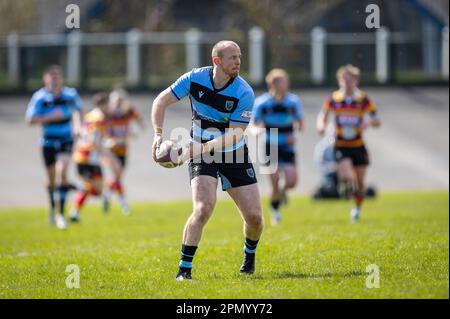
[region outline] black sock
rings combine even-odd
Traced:
[[[259,240],[255,241],[251,240],[247,238],[246,238],[245,242],[244,251],[245,254],[255,254],[258,242],[259,242]]]
[[[181,259],[179,265],[180,268],[187,269],[191,269],[192,267],[192,261],[194,257],[197,247],[198,246],[188,246],[183,244],[182,246],[181,253]]]
[[[59,201],[59,213],[62,215],[64,215],[65,209],[66,196],[68,191],[68,187],[66,185],[62,185],[58,187]]]
[[[280,205],[280,200],[272,200],[271,202],[271,206],[274,210],[278,210]]]
[[[54,212],[55,206],[55,198],[54,194],[55,188],[53,187],[47,187],[47,189],[49,197],[50,204],[51,210],[53,210]]]

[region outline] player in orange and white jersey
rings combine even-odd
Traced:
[[[103,145],[106,134],[107,126],[107,114],[109,98],[107,93],[98,93],[93,98],[94,109],[85,115],[82,125],[80,136],[75,146],[75,151],[73,157],[76,164],[78,172],[83,182],[83,187],[76,196],[73,209],[70,216],[71,220],[75,222],[79,220],[79,212],[89,195],[98,196],[102,195],[103,181],[103,177],[101,165],[102,160],[108,155],[108,151]]]
[[[129,139],[133,134],[131,130],[131,124],[135,122],[140,125],[141,130],[145,128],[139,112],[130,102],[127,94],[125,90],[119,88],[112,91],[109,97],[110,99],[108,113],[108,123],[106,133],[105,145],[116,159],[119,165],[111,165],[108,161],[107,166],[111,169],[113,176],[111,180],[107,181],[105,190],[103,195],[103,206],[104,212],[108,212],[111,194],[116,192],[123,214],[128,215],[130,212],[129,206],[125,198],[124,189],[122,178],[125,167],[127,162],[128,144]]]
[[[369,126],[376,127],[380,126],[381,122],[377,115],[377,109],[375,105],[365,92],[358,88],[360,72],[359,68],[349,65],[340,68],[337,72],[337,78],[340,88],[339,90],[334,92],[326,101],[317,119],[317,128],[320,134],[324,134],[326,127],[329,113],[333,112],[335,116],[336,136],[335,151],[339,180],[351,189],[354,199],[355,205],[351,212],[351,217],[354,222],[360,219],[360,209],[364,199],[365,189],[364,180],[369,160],[368,153],[364,143],[362,134]],[[366,123],[365,118],[366,113],[370,115],[370,121]]]

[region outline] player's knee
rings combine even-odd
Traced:
[[[340,179],[344,182],[355,182],[355,178],[353,174],[350,172],[345,172],[341,174]]]
[[[214,207],[213,203],[203,202],[201,203],[196,203],[194,207],[193,214],[195,221],[201,224],[205,224],[209,218],[212,213]]]
[[[94,189],[95,195],[96,196],[100,196],[102,193],[103,189],[103,185],[100,181],[99,183],[94,183],[92,186],[93,191]]]
[[[292,188],[294,188],[297,184],[298,180],[297,176],[293,176],[289,177],[286,181],[286,185],[285,187],[289,189]]]
[[[258,213],[256,213],[251,215],[248,217],[247,222],[252,228],[262,229],[264,225],[264,222],[262,214]]]

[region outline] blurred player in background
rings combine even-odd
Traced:
[[[281,220],[280,205],[287,202],[287,191],[295,187],[298,180],[298,174],[296,166],[296,161],[295,142],[296,144],[295,131],[303,131],[303,125],[302,104],[299,97],[289,92],[289,80],[288,75],[285,70],[279,69],[273,69],[266,75],[266,81],[269,91],[256,99],[253,114],[253,123],[258,127],[265,128],[266,140],[266,155],[269,159],[267,165],[276,165],[276,171],[269,175],[271,188],[270,201],[270,208],[273,225],[279,224]],[[269,129],[277,129],[278,134],[272,136]],[[271,150],[276,150],[277,153],[275,157],[271,154]]]
[[[339,189],[339,182],[337,170],[337,164],[335,158],[335,136],[334,123],[329,123],[323,137],[321,139],[316,145],[314,149],[314,162],[319,166],[321,175],[320,187],[316,191],[314,195],[314,199],[333,198],[340,198]]]
[[[67,192],[75,187],[67,181],[67,174],[73,147],[74,139],[74,135],[78,135],[81,124],[81,111],[82,103],[76,89],[63,86],[63,79],[61,66],[53,65],[45,69],[43,76],[44,87],[34,93],[28,107],[26,114],[26,119],[28,123],[32,125],[37,124],[41,125],[43,129],[43,135],[40,142],[47,174],[47,187],[50,203],[50,208],[49,215],[51,224],[55,224],[59,229],[65,229],[67,225],[64,215]],[[55,217],[56,206],[58,206],[58,210]]]
[[[157,96],[152,107],[152,122],[155,133],[153,145],[153,156],[156,161],[156,154],[162,142],[163,121],[166,108],[185,97],[190,96],[192,112],[192,128],[191,133],[192,141],[181,156],[181,161],[190,160],[189,165],[193,202],[193,211],[185,225],[177,280],[191,279],[192,262],[202,235],[203,229],[213,212],[216,202],[216,195],[219,177],[222,182],[222,190],[227,191],[238,207],[244,222],[244,258],[239,272],[251,275],[255,270],[255,254],[263,228],[263,218],[259,192],[255,172],[248,154],[248,150],[244,137],[244,131],[249,123],[254,102],[254,91],[239,74],[241,62],[241,50],[234,41],[220,41],[213,47],[212,54],[213,66],[194,69],[184,74],[172,85]],[[211,159],[210,154],[219,155]]]
[[[340,182],[344,184],[349,189],[353,195],[355,205],[351,212],[351,217],[353,221],[359,221],[361,207],[364,200],[365,188],[364,180],[367,166],[369,165],[369,157],[362,136],[364,130],[370,126],[374,127],[378,127],[382,124],[377,116],[377,110],[375,105],[362,90],[358,89],[360,73],[360,69],[351,65],[347,65],[340,68],[337,72],[337,78],[340,89],[332,94],[326,101],[317,118],[317,129],[320,134],[324,134],[326,129],[327,121],[330,112],[334,112],[335,116],[336,135],[335,146],[335,156],[338,167],[338,175]],[[365,114],[370,113],[370,122],[365,121]]]
[[[108,122],[106,134],[106,146],[116,158],[119,165],[115,165],[109,161],[105,163],[110,169],[113,175],[113,179],[106,183],[106,187],[103,194],[103,208],[104,212],[108,212],[110,200],[112,193],[116,193],[121,207],[122,213],[128,215],[130,210],[124,194],[124,188],[122,180],[122,176],[126,165],[128,148],[128,140],[133,134],[130,125],[132,122],[136,122],[142,130],[145,128],[143,122],[139,113],[129,100],[127,92],[123,89],[118,87],[111,92],[109,99],[110,101],[108,115]]]
[[[82,125],[81,134],[75,146],[74,159],[77,165],[77,170],[83,183],[82,187],[76,196],[70,218],[74,222],[79,221],[79,214],[88,196],[101,196],[103,187],[103,178],[101,165],[101,161],[104,157],[108,157],[108,161],[117,165],[116,160],[109,154],[109,150],[104,147],[104,140],[106,135],[107,115],[109,104],[109,97],[107,93],[99,93],[93,96],[93,102],[94,106],[93,110],[86,114]]]

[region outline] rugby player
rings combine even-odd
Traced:
[[[281,220],[280,203],[287,203],[287,191],[295,187],[298,180],[298,175],[296,165],[296,159],[295,142],[296,144],[295,132],[303,130],[302,104],[299,97],[289,92],[289,77],[285,70],[279,69],[273,69],[266,75],[266,81],[269,91],[260,96],[256,99],[253,114],[253,124],[259,127],[265,128],[266,138],[266,155],[270,159],[265,165],[276,165],[275,173],[269,174],[271,188],[270,201],[271,220],[273,225],[279,224]],[[277,133],[274,137],[270,133],[270,129],[276,129]],[[271,154],[271,150],[276,150],[277,153],[275,157]]]
[[[317,118],[317,129],[319,133],[323,135],[326,129],[327,120],[330,112],[334,112],[335,116],[336,135],[335,144],[335,155],[337,166],[339,180],[350,189],[354,199],[354,206],[351,212],[351,219],[355,222],[360,219],[361,207],[364,200],[365,190],[364,180],[367,167],[369,164],[369,158],[362,134],[369,126],[376,127],[380,126],[381,122],[377,115],[377,109],[375,105],[365,92],[358,88],[359,83],[360,71],[357,67],[351,65],[347,65],[340,68],[337,72],[337,79],[340,89],[334,92],[325,102]],[[370,121],[365,121],[365,114],[370,114]]]
[[[205,225],[210,217],[216,204],[216,192],[219,177],[221,179],[222,189],[228,193],[237,205],[243,219],[245,240],[243,262],[240,268],[241,273],[252,274],[255,270],[255,253],[263,228],[263,218],[259,191],[254,169],[248,155],[248,151],[244,137],[244,132],[250,120],[254,99],[253,90],[239,74],[241,63],[241,50],[234,41],[221,41],[214,45],[212,52],[213,67],[196,68],[184,74],[172,85],[157,96],[152,107],[152,122],[154,130],[153,156],[156,161],[156,153],[163,140],[163,121],[166,108],[187,96],[190,98],[192,113],[191,141],[186,147],[180,158],[180,162],[189,160],[189,167],[193,204],[193,212],[185,224],[177,280],[191,279],[192,262]]]
[[[106,139],[106,146],[116,158],[119,165],[115,165],[109,161],[106,162],[113,174],[113,179],[106,183],[106,188],[103,193],[103,208],[104,212],[108,212],[111,193],[117,193],[119,202],[123,214],[127,215],[131,213],[124,194],[124,187],[122,182],[122,178],[126,163],[128,150],[128,140],[132,133],[130,131],[130,124],[135,121],[143,131],[144,124],[138,111],[129,101],[127,93],[124,89],[118,88],[111,92],[108,116],[108,121]]]
[[[44,130],[40,142],[47,174],[46,183],[50,204],[49,216],[51,224],[55,224],[59,229],[65,229],[67,225],[64,215],[66,199],[68,191],[75,188],[72,184],[68,182],[67,175],[69,165],[74,141],[74,135],[78,135],[81,124],[81,111],[82,103],[76,89],[63,86],[63,79],[61,66],[56,65],[51,65],[44,70],[43,77],[44,87],[34,93],[28,105],[26,116],[26,121],[31,125],[40,124]],[[57,215],[54,214],[57,208]]]
[[[74,160],[77,165],[77,171],[83,183],[83,187],[79,191],[75,199],[70,217],[72,222],[79,222],[80,211],[86,200],[89,196],[101,196],[103,185],[103,177],[101,165],[101,159],[109,155],[109,160],[115,164],[115,159],[109,153],[108,149],[103,145],[106,132],[107,114],[109,103],[109,97],[107,93],[97,93],[93,98],[94,109],[84,116],[84,120],[82,124],[81,134],[75,146]]]

